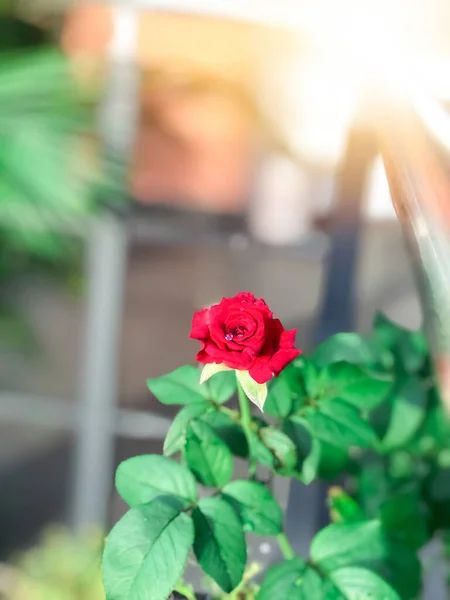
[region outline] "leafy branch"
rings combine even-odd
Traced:
[[[116,488],[131,509],[112,530],[106,545],[103,563],[104,583],[110,600],[143,597],[153,600],[165,600],[181,578],[191,547],[201,568],[223,591],[223,598],[246,598],[246,533],[275,537],[285,560],[268,571],[257,593],[256,600],[291,599],[332,600],[365,597],[412,600],[420,591],[422,570],[417,551],[442,528],[450,528],[446,511],[450,503],[450,426],[444,417],[433,383],[427,347],[421,334],[404,330],[378,315],[371,335],[341,334],[326,341],[310,356],[297,358],[270,383],[263,415],[252,413],[233,372],[219,372],[205,384],[200,384],[199,369],[187,366],[148,382],[149,390],[163,403],[183,406],[171,425],[164,444],[164,456],[136,456],[118,466]],[[283,528],[283,511],[269,489],[273,475],[298,478],[307,483],[319,478],[332,479],[345,472],[349,491],[331,487],[328,499],[332,523],[315,535],[307,558],[296,555]],[[249,479],[233,480],[234,457],[249,461]],[[239,409],[224,405],[237,395]],[[268,470],[269,478],[261,476],[262,470]]]

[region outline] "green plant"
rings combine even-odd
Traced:
[[[342,332],[319,345],[312,355],[297,357],[268,383],[267,399],[259,402],[264,411],[250,414],[248,400],[233,370],[216,365],[215,374],[200,384],[200,370],[189,365],[147,383],[151,392],[163,403],[183,405],[169,429],[164,445],[164,456],[138,456],[121,463],[116,474],[116,490],[131,508],[109,533],[103,557],[103,579],[108,600],[165,600],[180,584],[191,548],[201,568],[224,590],[221,598],[253,598],[254,591],[240,589],[247,562],[246,533],[276,537],[284,559],[256,581],[256,600],[413,600],[421,597],[423,570],[418,552],[427,542],[450,529],[450,427],[439,400],[423,333],[405,330],[378,313],[370,336]],[[331,486],[328,497],[332,523],[315,535],[308,557],[297,556],[284,529],[282,510],[270,491],[272,475],[299,479],[308,485],[317,478],[329,481],[344,477],[342,487]],[[246,459],[250,472],[245,480],[232,481],[234,457]],[[240,407],[229,404],[237,393]]]
[[[44,533],[39,545],[18,556],[11,564],[0,569],[0,595],[3,600],[106,600],[101,581],[100,561],[103,537],[100,532],[94,531],[75,537],[63,528],[53,527]]]
[[[95,109],[99,88],[98,82],[88,84],[75,75],[74,65],[55,49],[46,48],[24,51],[0,51],[0,338],[11,343],[23,338],[23,322],[17,318],[16,301],[10,291],[29,274],[65,278],[69,271],[73,274],[81,264],[80,238],[86,230],[85,219],[98,208],[105,192],[107,177],[109,198],[117,198],[123,184],[121,162],[113,157],[102,156],[95,134]]]

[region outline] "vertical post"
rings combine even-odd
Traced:
[[[379,128],[383,158],[392,198],[403,232],[407,250],[413,265],[423,316],[425,331],[428,337],[438,379],[441,395],[448,412],[450,408],[450,349],[449,316],[450,274],[450,241],[448,203],[450,188],[450,178],[447,167],[448,155],[432,127],[427,129],[427,114],[435,114],[440,117],[441,131],[449,123],[445,114],[440,115],[440,106],[433,107],[426,99],[425,114],[421,111],[417,114],[408,106],[398,106],[384,114],[386,120]],[[427,600],[444,600],[448,598],[447,575],[447,566],[442,555],[441,540],[434,539],[421,550],[421,558],[424,563],[429,561],[434,567],[423,574],[423,598]]]
[[[126,225],[114,216],[108,216],[91,223],[90,240],[87,258],[87,273],[89,283],[85,337],[83,352],[82,382],[80,399],[74,488],[73,523],[76,528],[81,528],[89,524],[104,524],[106,517],[111,488],[113,466],[115,413],[118,394],[118,380],[117,373],[122,310],[122,301],[126,264]]]
[[[72,512],[71,518],[74,528],[79,529],[91,524],[103,525],[106,521],[112,484],[114,463],[115,419],[119,391],[118,368],[123,299],[126,270],[127,240],[127,228],[124,220],[112,214],[105,214],[91,224],[87,264],[88,294],[85,339],[83,351],[81,383]],[[136,94],[138,83],[135,48],[138,14],[134,7],[113,7],[115,25],[114,34],[110,49],[111,68],[107,93],[101,110],[100,121],[106,151],[110,150],[126,161],[134,139],[135,115],[138,105]]]
[[[340,331],[348,331],[354,328],[357,307],[356,290],[356,272],[361,221],[362,203],[369,170],[376,156],[376,141],[374,133],[369,129],[356,126],[349,133],[347,148],[338,178],[337,195],[331,227],[331,243],[324,276],[324,300],[319,312],[314,344]],[[328,519],[326,500],[327,485],[318,481],[307,487],[300,482],[293,480],[290,486],[286,519],[288,532],[292,545],[298,553],[308,553],[310,542],[317,530],[325,525]],[[312,511],[305,510],[306,507],[312,507]]]
[[[341,331],[353,331],[355,324],[355,318],[357,310],[356,275],[363,206],[363,199],[369,173],[376,157],[377,145],[374,131],[361,127],[356,127],[350,132],[346,151],[338,178],[337,195],[331,226],[331,242],[328,258],[325,266],[323,303],[319,312],[314,343],[320,342],[332,335]]]

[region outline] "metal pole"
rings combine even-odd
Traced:
[[[381,149],[391,193],[415,272],[423,313],[424,327],[429,339],[430,348],[439,384],[440,392],[446,410],[450,415],[450,310],[449,306],[450,290],[450,216],[448,199],[450,192],[450,173],[448,167],[450,151],[429,129],[421,114],[409,107],[393,106],[390,112],[386,110],[379,131]],[[446,116],[447,127],[450,128],[450,119]]]
[[[87,301],[88,305],[83,362],[82,385],[79,412],[79,424],[76,459],[74,500],[72,520],[75,527],[80,528],[90,524],[103,524],[106,518],[111,488],[114,454],[114,422],[118,393],[118,380],[117,373],[122,310],[122,300],[126,263],[126,232],[124,224],[114,217],[110,216],[92,223],[88,256],[88,278],[90,283]]]
[[[324,299],[319,314],[313,343],[317,343],[336,333],[354,329],[357,304],[356,293],[356,272],[359,244],[363,195],[369,170],[376,155],[376,137],[370,129],[356,126],[349,133],[347,149],[338,178],[337,195],[332,222],[331,241],[328,258],[325,265],[324,286]],[[326,482],[315,482],[307,487],[299,481],[293,480],[290,485],[286,519],[291,542],[298,553],[308,553],[311,540],[317,531],[327,523],[328,517],[326,502],[327,486]],[[313,507],[313,511],[305,511],[303,507]]]
[[[432,109],[431,115],[441,117],[439,130],[435,131],[427,121],[427,114],[421,113],[422,103],[411,106],[402,104],[390,105],[380,112],[377,133],[394,206],[403,231],[407,249],[413,265],[423,313],[424,325],[429,341],[442,399],[446,408],[450,413],[450,312],[449,308],[450,286],[450,221],[448,207],[448,200],[450,192],[450,175],[448,169],[449,149],[437,135],[449,129],[450,121],[439,105],[431,99],[425,103]],[[434,557],[433,569],[424,574],[423,597],[429,600],[443,600],[448,597],[445,562],[441,557],[441,540],[433,539],[421,552],[422,561]]]
[[[357,311],[356,276],[363,207],[362,203],[370,169],[375,161],[377,150],[374,131],[366,127],[356,126],[349,133],[347,148],[338,178],[337,195],[332,222],[329,254],[325,265],[324,284],[324,300],[318,316],[316,333],[314,343],[318,343],[338,332],[354,330]]]
[[[77,443],[72,514],[72,521],[75,528],[79,529],[91,524],[103,524],[107,521],[108,507],[112,484],[114,463],[114,424],[119,391],[118,367],[123,298],[126,270],[127,238],[127,226],[123,219],[109,214],[92,223],[88,256],[87,274],[89,284],[79,417],[79,426]],[[138,105],[137,92],[139,82],[135,50],[139,14],[134,7],[114,7],[115,29],[110,48],[111,68],[109,86],[100,116],[105,146],[126,160],[134,139],[135,117]]]

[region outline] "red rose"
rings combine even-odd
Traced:
[[[264,300],[255,298],[251,293],[242,292],[233,298],[223,298],[219,304],[194,313],[190,337],[201,341],[202,347],[196,357],[198,362],[208,364],[212,363],[221,364],[232,369],[249,371],[250,376],[259,384],[263,384],[281,372],[301,351],[294,349],[295,329],[286,331],[278,318],[276,320]]]

